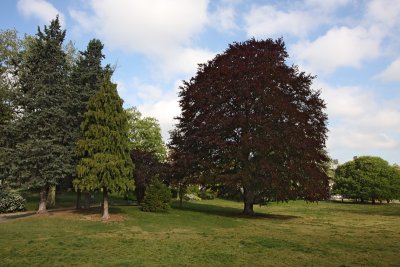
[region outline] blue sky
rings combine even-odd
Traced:
[[[187,80],[195,74],[198,63],[203,63],[225,50],[230,42],[246,40],[253,37],[260,39],[284,37],[290,57],[287,63],[299,65],[300,69],[317,76],[313,86],[321,91],[326,102],[330,130],[327,145],[330,155],[342,163],[357,155],[374,155],[382,157],[392,163],[400,163],[400,51],[400,0],[357,1],[353,0],[284,0],[280,1],[208,0],[68,0],[61,1],[46,0],[1,0],[0,29],[15,28],[20,33],[36,34],[37,26],[42,26],[59,14],[67,34],[67,40],[72,40],[79,50],[84,50],[90,38],[99,38],[105,45],[105,62],[117,66],[113,79],[117,83],[126,107],[137,106],[144,115],[156,117],[161,125],[164,139],[168,140],[168,132],[174,125],[173,117],[179,115],[177,91],[182,80]]]

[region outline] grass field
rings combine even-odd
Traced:
[[[325,202],[307,204],[301,201],[269,205],[265,207],[255,207],[259,215],[254,218],[247,218],[240,215],[242,203],[223,200],[198,201],[185,204],[182,210],[176,207],[167,213],[149,213],[141,212],[138,206],[115,206],[110,209],[115,221],[105,223],[100,221],[100,214],[97,207],[85,212],[59,211],[0,222],[0,266],[208,266],[400,266],[400,204],[368,205]],[[74,204],[72,197],[64,202],[60,207]],[[27,206],[33,209],[33,204]]]

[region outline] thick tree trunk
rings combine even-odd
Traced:
[[[254,206],[254,192],[251,190],[247,188],[244,188],[243,197],[244,203],[244,207],[243,214],[246,215],[250,215],[250,216],[254,215],[253,204]]]
[[[47,202],[48,186],[45,186],[41,189],[40,194],[40,198],[39,207],[37,213],[46,213],[47,211],[46,206]]]
[[[145,191],[146,187],[143,185],[137,185],[135,189],[136,198],[139,205],[143,202],[145,195]]]
[[[104,220],[108,220],[110,218],[109,211],[108,193],[108,191],[106,187],[103,187],[103,214],[102,219]]]
[[[81,191],[79,188],[77,191],[76,207],[76,209],[81,209]]]
[[[50,207],[55,207],[56,203],[56,186],[54,185],[52,186],[50,186],[49,191],[47,197],[47,205]]]
[[[375,198],[372,198],[372,204],[375,204],[376,203]]]

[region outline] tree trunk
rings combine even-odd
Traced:
[[[81,191],[79,188],[77,191],[76,207],[76,209],[81,209]]]
[[[91,197],[89,192],[87,191],[85,191],[84,194],[84,209],[89,209],[90,207]]]
[[[54,185],[52,186],[50,186],[47,198],[47,205],[50,207],[55,207],[56,203],[56,186]]]
[[[246,215],[250,215],[250,216],[254,215],[253,205],[254,203],[254,192],[245,187],[244,190],[243,195],[244,203],[244,207],[243,214]]]
[[[385,202],[390,203],[390,200],[388,199],[385,200],[387,201]]]
[[[376,203],[375,198],[372,198],[372,204],[375,204]]]
[[[47,202],[48,186],[45,186],[41,189],[40,194],[40,198],[39,207],[37,213],[46,213],[47,211],[46,206]]]
[[[178,192],[179,199],[179,203],[181,209],[182,207],[183,198],[184,190],[183,192],[183,187],[181,184],[179,187],[179,194]]]
[[[104,220],[108,220],[110,218],[109,211],[108,193],[108,191],[106,187],[103,187],[103,214],[102,219]]]

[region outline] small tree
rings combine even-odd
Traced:
[[[77,147],[78,155],[80,155],[81,159],[77,167],[77,174],[78,178],[74,180],[74,185],[76,189],[92,191],[98,189],[103,190],[103,219],[106,220],[109,218],[108,192],[125,192],[132,188],[133,184],[131,179],[133,166],[129,153],[128,122],[126,113],[122,107],[123,101],[118,95],[116,85],[110,81],[111,76],[109,73],[104,79],[100,89],[89,101],[88,106],[88,110],[85,114],[84,120],[81,126],[82,132],[82,139],[78,141]]]
[[[171,192],[169,188],[167,186],[157,179],[153,179],[148,188],[146,192],[142,206],[142,210],[145,211],[155,212],[162,211],[166,211],[170,208],[171,202]]]

